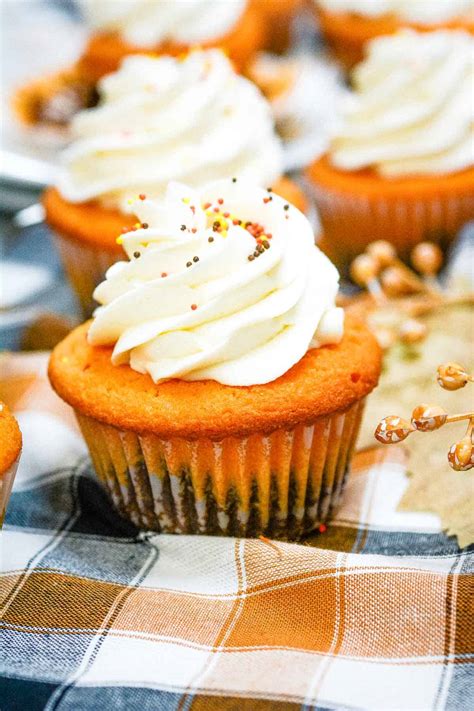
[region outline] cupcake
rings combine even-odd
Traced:
[[[2,527],[8,502],[17,468],[21,452],[22,442],[21,432],[15,419],[5,404],[0,401],[0,528]]]
[[[126,2],[112,2],[108,0],[79,0],[84,16],[93,33],[79,61],[79,69],[85,77],[95,80],[118,69],[125,55],[149,53],[155,55],[179,55],[196,46],[205,48],[218,47],[224,49],[239,70],[243,69],[256,51],[264,46],[267,34],[258,7],[254,7],[254,0],[234,0],[230,1],[212,0],[194,0],[190,2],[177,2],[173,0],[130,0]]]
[[[57,187],[47,191],[44,201],[47,221],[54,228],[66,271],[78,296],[85,315],[90,315],[93,306],[92,293],[110,265],[122,256],[122,248],[116,241],[123,227],[130,228],[137,222],[130,200],[140,194],[156,198],[163,197],[169,180],[179,180],[196,187],[220,178],[234,176],[248,179],[264,187],[271,186],[285,197],[304,207],[304,197],[295,185],[282,177],[283,167],[282,148],[275,131],[270,107],[256,87],[234,71],[228,59],[219,50],[194,51],[183,60],[168,57],[156,58],[137,56],[127,58],[119,71],[104,78],[99,85],[101,101],[98,107],[77,114],[73,122],[73,130],[76,140],[65,152],[63,158],[64,168]]]
[[[474,39],[463,31],[439,31],[421,34],[406,29],[397,34],[373,40],[368,46],[367,57],[353,72],[355,91],[341,127],[326,154],[309,168],[308,174],[320,212],[324,236],[323,249],[342,268],[372,241],[382,239],[391,241],[404,259],[418,242],[426,240],[436,242],[446,249],[464,224],[474,217],[474,155],[472,102]]]
[[[140,527],[166,532],[257,536],[261,534],[295,539],[327,519],[340,497],[357,434],[365,397],[376,385],[380,370],[380,348],[366,327],[334,306],[339,283],[337,270],[314,244],[311,226],[303,213],[278,196],[236,178],[223,180],[196,191],[179,184],[170,184],[165,202],[146,199],[137,206],[138,219],[149,226],[123,235],[123,245],[130,260],[114,264],[94,293],[100,305],[91,321],[77,328],[56,347],[50,360],[49,377],[56,392],[74,408],[95,468],[121,514]]]
[[[363,59],[364,47],[367,42],[381,35],[393,34],[402,28],[408,27],[420,31],[431,31],[444,28],[453,29],[464,29],[474,34],[474,0],[313,0],[318,21],[324,36],[335,56],[346,68],[350,68]]]

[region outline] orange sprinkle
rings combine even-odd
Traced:
[[[275,550],[280,558],[282,557],[282,552],[280,548],[273,542],[266,537],[260,534],[259,539],[259,540],[268,545]]]

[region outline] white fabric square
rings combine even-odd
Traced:
[[[140,584],[141,588],[148,587],[157,589],[176,590],[184,592],[212,595],[223,595],[234,594],[238,592],[238,581],[236,563],[235,540],[228,538],[216,538],[200,536],[184,536],[160,535],[154,539],[159,550],[158,559]]]
[[[17,571],[21,572],[28,567],[28,563],[32,559],[51,542],[57,533],[53,530],[50,535],[33,532],[5,528],[0,534],[0,572],[3,574]]]
[[[109,634],[104,640],[94,661],[80,679],[78,686],[117,684],[124,686],[150,686],[163,689],[184,689],[202,672],[211,652],[179,644],[136,638],[129,636],[119,637]]]
[[[353,708],[375,709],[379,711],[408,711],[433,709],[443,665],[425,664],[408,664],[404,662],[397,664],[369,663],[365,660],[361,661],[353,661],[339,657],[329,661],[320,679],[315,679],[313,684],[314,690],[307,701],[331,708],[346,706]]]

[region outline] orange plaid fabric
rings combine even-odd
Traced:
[[[328,529],[299,545],[262,540],[160,535],[140,532],[117,516],[91,472],[79,437],[44,383],[44,361],[23,356],[12,365],[14,373],[35,375],[21,389],[9,387],[25,434],[26,451],[6,517],[0,584],[2,650],[1,709],[169,709],[263,711],[267,709],[456,709],[474,707],[472,680],[474,641],[472,621],[472,551],[459,551],[454,540],[442,535],[435,517],[428,514],[406,514],[395,511],[406,478],[403,458],[382,456],[379,450],[357,456],[343,501]],[[40,444],[50,450],[47,458],[35,457]]]

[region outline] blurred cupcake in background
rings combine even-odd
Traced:
[[[0,401],[0,530],[2,527],[6,510],[17,468],[21,452],[22,444],[22,436],[16,420],[10,412],[6,405]]]
[[[392,241],[401,257],[406,257],[417,242],[428,240],[447,248],[464,224],[474,217],[474,147],[472,90],[474,78],[474,38],[466,32],[441,30],[431,33],[404,30],[395,35],[375,39],[368,45],[367,58],[353,73],[354,92],[346,112],[344,124],[325,155],[313,164],[307,172],[321,217],[323,233],[322,249],[341,267],[345,266],[372,241],[382,239]]]
[[[169,185],[165,201],[141,200],[136,211],[142,227],[122,236],[128,260],[114,264],[94,293],[100,305],[92,321],[77,328],[54,350],[49,367],[50,380],[57,393],[74,408],[96,470],[121,514],[141,527],[164,532],[243,536],[267,535],[295,539],[326,521],[341,495],[359,428],[365,398],[377,384],[381,363],[379,346],[365,325],[345,315],[335,304],[339,278],[336,268],[314,244],[312,228],[305,216],[290,203],[238,178],[228,178],[196,191],[176,182]]]
[[[77,65],[84,76],[96,80],[108,73],[116,70],[125,56],[135,53],[179,55],[194,47],[219,47],[225,51],[239,70],[243,69],[256,51],[265,47],[266,31],[258,3],[254,6],[255,0],[194,0],[183,2],[172,0],[129,0],[125,2],[112,2],[108,0],[78,0],[84,19],[93,32]]]
[[[311,0],[314,4],[319,26],[328,44],[335,56],[346,68],[350,68],[363,59],[365,44],[376,37],[395,33],[402,28],[407,27],[421,31],[431,31],[442,28],[466,30],[474,34],[474,0]]]
[[[109,266],[121,256],[122,249],[117,239],[124,227],[128,230],[136,223],[131,202],[140,195],[162,199],[169,180],[180,180],[196,187],[222,177],[235,176],[274,190],[304,209],[305,197],[297,186],[283,176],[282,144],[276,134],[269,104],[251,82],[235,73],[229,61],[220,50],[193,51],[184,59],[133,56],[126,59],[119,71],[104,78],[99,85],[101,100],[99,106],[76,115],[72,128],[76,140],[65,152],[63,158],[64,168],[57,186],[46,191],[44,201],[47,221],[55,231],[65,267],[86,315],[92,310],[92,292]]]
[[[250,67],[249,76],[259,87],[270,102],[275,119],[276,128],[283,142],[285,171],[294,171],[305,167],[327,150],[331,138],[335,133],[340,122],[344,100],[348,92],[343,82],[341,74],[336,64],[323,57],[314,58],[306,54],[285,57],[267,53],[259,53]]]

